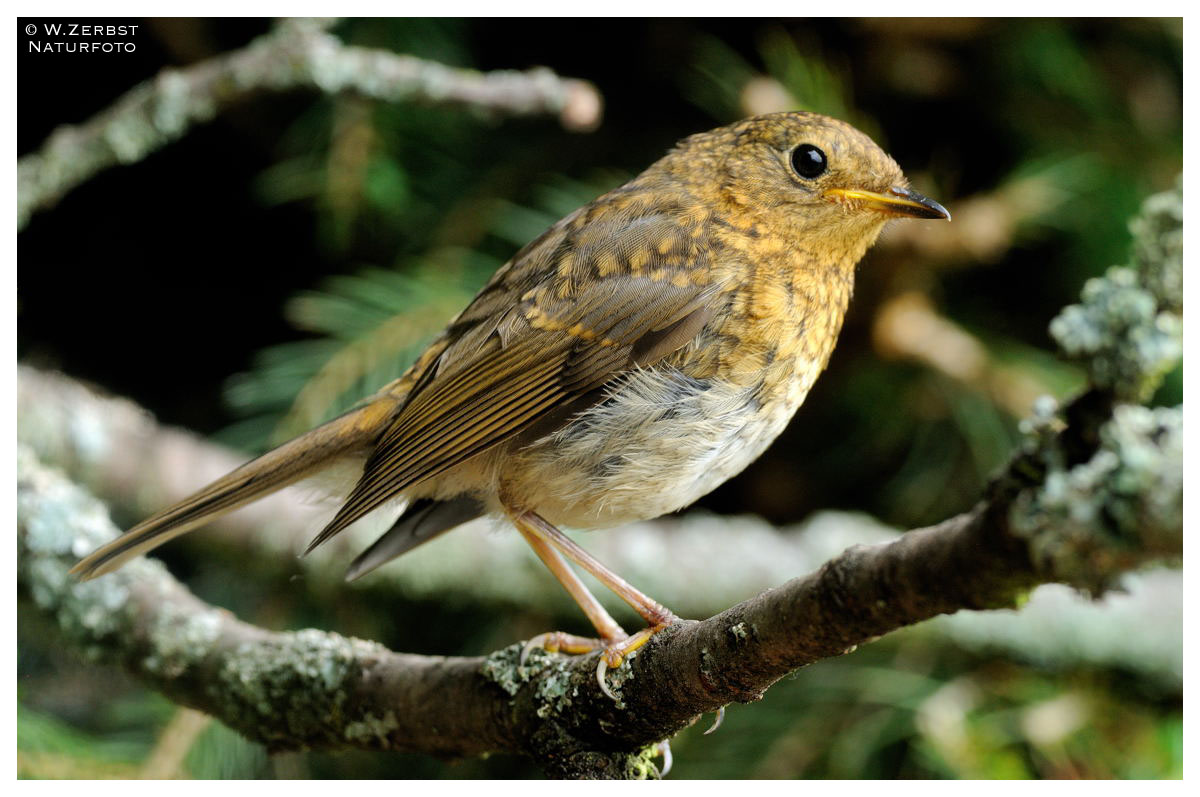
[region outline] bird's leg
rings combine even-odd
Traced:
[[[608,642],[597,666],[597,675],[602,691],[616,699],[607,686],[605,676],[607,669],[619,666],[627,655],[641,647],[656,633],[666,628],[679,619],[674,613],[635,588],[600,562],[556,527],[532,511],[510,512],[510,518],[526,539],[537,538],[541,543],[549,545],[591,574],[625,601],[647,621],[648,627],[629,637]],[[592,615],[589,606],[582,602],[562,575],[551,566],[551,569],[581,606],[591,619]],[[580,582],[579,587],[593,603],[595,599]],[[571,572],[571,578],[578,583],[578,578]],[[535,545],[535,550],[542,557],[541,550]],[[597,624],[597,628],[604,636],[604,631]],[[549,563],[544,556],[543,561]]]
[[[556,527],[534,512],[527,511],[513,516],[513,521],[518,527],[548,543],[585,570],[620,597],[651,625],[668,625],[680,619],[667,608],[638,590],[608,568]]]
[[[629,636],[591,593],[565,560],[560,552],[540,537],[528,530],[523,525],[514,523],[536,554],[582,609],[598,632],[600,639],[592,639],[556,632],[541,634],[529,640],[521,654],[520,664],[524,663],[530,651],[539,647],[551,652],[563,652],[573,654],[581,654],[626,640]]]

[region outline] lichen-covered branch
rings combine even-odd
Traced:
[[[115,532],[99,504],[25,452],[18,460],[19,583],[79,647],[95,657],[117,661],[179,701],[206,711],[274,750],[349,746],[466,755],[492,750],[523,752],[540,762],[551,775],[566,777],[627,777],[653,775],[646,746],[674,734],[701,714],[734,701],[757,701],[773,683],[799,667],[835,655],[896,629],[956,610],[1015,607],[1028,588],[1045,582],[1062,582],[1096,593],[1108,588],[1118,574],[1154,561],[1179,558],[1182,550],[1182,408],[1146,409],[1126,401],[1146,393],[1169,364],[1181,303],[1168,294],[1182,265],[1173,248],[1139,240],[1139,252],[1168,252],[1167,263],[1146,264],[1085,291],[1084,304],[1055,321],[1057,338],[1088,341],[1078,351],[1093,373],[1093,387],[1061,409],[1046,401],[1026,427],[1026,443],[972,511],[879,545],[851,547],[816,570],[701,622],[682,622],[661,633],[608,677],[616,703],[597,688],[594,657],[567,658],[536,653],[521,667],[516,645],[481,659],[441,659],[392,653],[377,645],[318,631],[278,634],[254,628],[200,602],[152,562],[141,561],[94,583],[77,584],[65,573],[75,558]],[[1171,203],[1153,200],[1138,234],[1172,237]]]
[[[23,229],[35,212],[51,206],[70,191],[99,172],[116,165],[133,163],[183,136],[193,126],[210,120],[231,104],[259,91],[280,92],[303,88],[329,93],[351,92],[385,102],[417,102],[463,106],[489,113],[520,115],[556,114],[567,129],[588,130],[598,124],[603,103],[596,89],[587,81],[561,78],[548,69],[482,72],[452,67],[406,55],[346,45],[325,29],[326,22],[315,20],[287,20],[242,49],[185,68],[167,69],[123,95],[109,108],[79,126],[60,126],[38,151],[18,160],[18,229]]]
[[[67,376],[17,365],[18,440],[29,447],[42,461],[56,466],[95,495],[133,515],[144,516],[186,497],[199,487],[243,464],[249,457],[181,429],[160,425],[148,411],[126,399],[105,395]],[[298,553],[304,532],[320,526],[325,508],[312,502],[303,489],[289,488],[255,502],[214,523],[205,536],[240,539],[270,555],[286,556]]]
[[[1088,370],[1091,384],[1119,401],[1144,402],[1182,355],[1182,218],[1182,188],[1150,197],[1130,226],[1135,236],[1133,265],[1110,268],[1104,277],[1090,279],[1084,286],[1081,303],[1069,306],[1050,324],[1050,331],[1067,357],[1081,361]]]
[[[1053,399],[1042,400],[1024,426],[1029,436],[1018,462],[1038,476],[1039,488],[1024,491],[1011,503],[1009,523],[1014,534],[1028,540],[1036,562],[1057,572],[1057,579],[1097,595],[1111,586],[1116,573],[1128,568],[1130,557],[1182,552],[1182,407],[1150,409],[1135,404],[1148,398],[1182,357],[1182,187],[1150,197],[1130,226],[1134,236],[1133,265],[1110,268],[1105,276],[1087,281],[1080,303],[1066,307],[1049,328],[1064,354],[1084,364],[1092,387],[1058,414]]]
[[[814,570],[850,545],[889,542],[901,533],[862,513],[825,510],[796,525],[778,529],[753,516],[719,516],[701,512],[620,527],[583,540],[593,553],[648,593],[660,596],[684,617],[707,617],[796,575]],[[179,500],[210,479],[242,463],[246,457],[188,432],[156,423],[150,413],[127,400],[104,395],[64,375],[17,366],[18,441],[127,518],[141,517]],[[1179,682],[1180,658],[1170,617],[1178,617],[1179,573],[1160,570],[1144,588],[1122,582],[1131,594],[1113,598],[1122,605],[1108,612],[1104,605],[1063,590],[1037,589],[1017,614],[969,615],[960,621],[947,617],[923,628],[970,646],[998,645],[1012,653],[1059,661],[1114,662],[1175,686]],[[392,590],[410,600],[463,600],[498,611],[534,606],[573,618],[578,610],[515,532],[480,522],[436,539],[350,589]],[[311,588],[345,591],[340,575],[346,564],[380,529],[347,530],[347,549],[319,549],[304,559],[297,555],[336,507],[315,505],[302,487],[285,490],[224,517],[205,530],[172,543],[196,557],[225,556],[264,572],[276,561],[280,580],[300,572]],[[1053,626],[1053,641],[1043,636]]]
[[[101,503],[58,473],[42,465],[27,448],[18,453],[18,580],[40,609],[53,615],[67,640],[93,660],[118,663],[174,700],[209,713],[250,738],[278,750],[355,746],[371,749],[409,749],[458,756],[518,748],[493,689],[477,675],[479,661],[393,654],[380,645],[315,630],[276,634],[241,622],[227,612],[202,603],[169,575],[160,563],[145,558],[106,578],[80,584],[66,572],[75,557],[117,533]]]

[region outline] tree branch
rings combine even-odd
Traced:
[[[99,172],[116,165],[134,163],[184,135],[194,125],[209,121],[225,108],[258,91],[282,92],[306,87],[330,94],[350,92],[385,102],[416,102],[463,106],[485,112],[521,116],[555,113],[568,130],[589,130],[598,125],[603,101],[593,85],[583,80],[561,78],[548,69],[479,73],[396,53],[346,45],[324,29],[329,21],[296,19],[283,22],[242,49],[180,69],[164,69],[156,77],[133,88],[110,107],[81,125],[59,127],[37,152],[18,159],[18,230],[23,229],[34,213],[52,206],[70,191]]]

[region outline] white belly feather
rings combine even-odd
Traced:
[[[506,471],[522,470],[525,502],[552,523],[578,528],[604,527],[652,518],[687,506],[745,468],[778,436],[801,403],[810,385],[797,380],[785,390],[764,397],[756,385],[738,387],[721,380],[695,380],[670,367],[634,371],[610,390],[607,399],[585,411],[558,432],[506,457]],[[772,405],[763,413],[761,403],[765,401]]]

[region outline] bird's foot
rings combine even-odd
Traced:
[[[670,626],[671,622],[666,622],[647,627],[627,638],[608,645],[601,654],[598,661],[596,673],[600,689],[603,693],[614,701],[618,701],[617,697],[608,686],[606,676],[608,670],[620,667],[626,657],[640,648],[655,634]]]
[[[589,653],[595,650],[604,648],[608,645],[613,644],[613,640],[604,640],[596,638],[581,637],[556,631],[540,634],[527,641],[522,650],[519,660],[519,665],[524,666],[528,657],[533,650],[540,649],[550,653],[563,653],[573,655],[579,655]]]
[[[606,675],[609,670],[620,667],[625,658],[639,649],[655,634],[670,626],[672,622],[663,622],[643,629],[631,636],[624,636],[605,639],[582,637],[560,632],[549,632],[537,635],[526,642],[519,658],[519,665],[523,667],[533,650],[540,649],[550,653],[564,653],[570,655],[582,655],[597,650],[602,650],[597,664],[596,675],[600,690],[612,700],[618,701],[616,694],[609,688]]]

